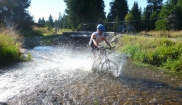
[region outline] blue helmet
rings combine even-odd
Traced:
[[[98,30],[105,31],[105,29],[104,25],[100,24],[98,24],[97,27]]]

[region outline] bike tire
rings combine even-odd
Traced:
[[[111,73],[113,76],[118,77],[120,74],[119,68],[117,64],[114,62],[110,60],[107,60],[103,62],[101,66],[101,70],[102,74],[107,73]]]

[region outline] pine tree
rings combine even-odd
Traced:
[[[128,12],[128,7],[127,0],[115,0],[111,2],[110,3],[110,8],[111,6],[110,12],[109,12],[107,17],[108,19],[108,21],[113,21],[114,18],[115,20],[118,14],[118,16],[119,20],[122,21],[123,21],[125,17]]]
[[[150,14],[150,18],[151,20],[150,21],[149,30],[154,30],[155,28],[155,23],[157,20],[152,19],[154,18],[158,18],[159,16],[159,14],[163,4],[163,2],[162,4],[163,0],[147,0],[148,5],[147,6],[146,10],[148,10],[145,12],[149,12],[146,14]]]
[[[5,22],[6,24],[4,25],[10,25],[14,24],[18,26],[16,27],[19,29],[30,29],[33,24],[33,17],[31,16],[30,15],[28,11],[27,10],[27,9],[30,5],[31,4],[31,0],[0,0],[0,20],[1,20],[0,22]]]
[[[68,23],[68,18],[64,13],[61,21],[62,21],[62,26],[60,27],[65,28],[71,28],[71,27]]]
[[[71,29],[76,29],[81,30],[82,24],[85,23],[98,23],[96,22],[100,19],[99,18],[105,19],[105,15],[104,8],[105,7],[104,2],[103,0],[88,0],[90,1],[84,0],[64,0],[67,6],[66,11],[68,19],[68,24],[73,28]],[[90,27],[91,29],[91,26],[87,26]]]
[[[57,21],[58,23],[57,24],[60,29],[62,26],[62,18],[63,18],[61,13],[59,13],[58,20]]]
[[[142,27],[143,26],[142,30],[149,31],[150,29],[150,25],[149,27],[150,21],[147,19],[151,19],[150,18],[151,13],[147,12],[149,11],[147,6],[145,9],[144,7],[144,10],[142,14],[142,25],[143,23]]]
[[[159,18],[166,18],[174,11],[175,7],[174,3],[175,4],[177,3],[171,2],[175,0],[168,0],[162,7],[160,13],[159,14]],[[155,24],[155,25],[156,28],[154,29],[159,30],[167,30],[168,28],[167,24],[167,20],[163,19],[164,20],[157,20]]]
[[[141,27],[142,29],[141,25],[142,26],[140,23],[142,22],[140,22],[141,18],[141,8],[139,8],[138,3],[139,2],[134,2],[133,6],[130,12],[132,14],[133,22],[132,21],[134,29],[138,31],[142,30]]]
[[[118,17],[118,21],[124,21],[124,19],[128,12],[128,7],[127,0],[112,0],[114,1],[110,2],[110,9],[111,7],[110,11],[107,16],[107,22],[111,22],[115,20],[116,18],[117,17]],[[110,27],[109,29],[110,31],[115,30],[113,28],[115,27]]]
[[[41,22],[41,23],[45,24],[45,20],[43,16]]]
[[[159,13],[161,8],[162,8],[162,4],[163,0],[147,0],[148,6],[147,4],[148,10],[151,12],[149,13],[153,13],[155,10],[158,14]]]
[[[176,8],[179,18],[180,22],[179,20],[180,25],[179,28],[181,31],[182,27],[182,1],[180,0],[178,0],[177,5],[176,3]]]
[[[54,28],[54,22],[52,16],[53,15],[50,15],[48,21],[52,28],[53,26]]]
[[[38,20],[38,23],[42,23],[42,21],[40,17]]]

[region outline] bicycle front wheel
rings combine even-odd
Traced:
[[[111,73],[113,76],[118,77],[120,74],[119,68],[117,64],[114,62],[110,60],[107,60],[103,62],[101,66],[101,72],[104,73]]]
[[[101,71],[100,70],[101,64],[101,58],[99,56],[97,57],[93,60],[92,69],[94,73],[97,72]]]

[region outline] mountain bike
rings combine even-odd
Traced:
[[[93,61],[92,68],[92,69],[94,72],[98,72],[99,74],[103,75],[107,73],[114,75],[112,76],[118,77],[120,73],[118,65],[113,61],[109,59],[108,55],[107,50],[110,50],[114,48],[114,47],[110,49],[106,47],[102,47],[98,50],[100,50],[98,54],[96,56]]]

